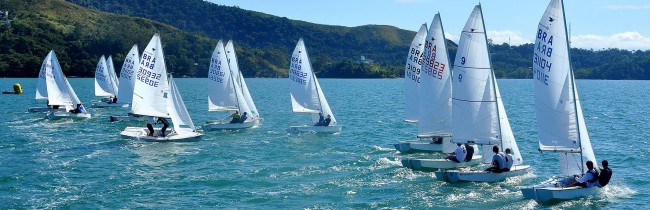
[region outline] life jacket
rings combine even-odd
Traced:
[[[591,173],[592,175],[592,179],[586,181],[589,183],[596,183],[598,181],[599,175],[598,171],[597,171],[593,169],[588,171],[587,172],[587,173]]]
[[[506,168],[505,159],[503,153],[501,153],[499,152],[493,156],[493,163],[496,162],[496,164],[495,164],[499,169],[503,169]]]
[[[610,168],[606,168],[606,169],[601,170],[601,172],[599,176],[598,177],[598,181],[600,184],[600,185],[604,187],[606,185],[607,185],[611,178],[612,174],[612,170]]]
[[[464,161],[467,162],[471,161],[473,156],[474,150],[473,146],[470,146],[466,147],[466,149],[467,153],[465,158]]]

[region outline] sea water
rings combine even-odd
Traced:
[[[543,181],[558,173],[557,154],[538,152],[537,132],[534,108],[533,84],[531,80],[498,80],[506,110],[525,163],[533,166],[530,174],[498,183],[449,183],[437,181],[433,173],[417,172],[401,167],[400,160],[409,157],[396,151],[392,145],[400,140],[414,139],[418,126],[404,122],[403,79],[320,79],[321,86],[343,131],[338,134],[287,134],[285,129],[292,125],[309,124],[310,116],[291,113],[288,79],[247,79],[251,94],[263,118],[262,124],[257,128],[238,131],[208,132],[198,141],[171,143],[161,143],[122,138],[118,133],[127,126],[144,126],[144,122],[109,122],[109,116],[127,114],[128,108],[90,108],[90,100],[95,100],[93,78],[70,78],[70,83],[94,117],[87,120],[45,120],[45,113],[27,113],[27,107],[44,107],[46,102],[34,100],[36,79],[2,78],[0,88],[9,90],[16,81],[24,87],[25,95],[0,95],[0,209],[65,208],[87,209],[92,208],[112,209],[123,208],[169,209],[182,208],[328,209],[409,208],[417,209],[486,208],[532,209],[537,208],[608,208],[613,209],[650,208],[650,191],[648,150],[650,102],[650,81],[602,81],[578,80],[577,84],[586,122],[597,160],[607,159],[614,172],[612,180],[601,196],[544,204],[522,198],[520,189]],[[207,111],[207,78],[184,79],[179,77],[176,82],[195,125],[200,126],[207,120],[223,119],[225,115]]]

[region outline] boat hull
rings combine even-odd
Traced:
[[[600,192],[601,188],[597,187],[592,187],[588,188],[576,186],[568,186],[569,180],[573,180],[573,177],[568,177],[558,180],[558,179],[543,183],[532,187],[522,188],[521,191],[525,198],[534,200],[538,202],[544,202],[556,200],[570,200],[579,198],[584,197],[595,196]]]
[[[147,136],[148,130],[146,127],[126,127],[120,134],[124,137],[137,139],[147,141],[159,141],[163,142],[170,141],[184,141],[193,140],[202,136],[202,134],[197,132],[186,134],[181,134],[173,132],[173,128],[168,128],[165,133],[165,137],[161,137],[161,128],[154,128],[154,132],[153,136]]]
[[[243,123],[230,123],[230,121],[208,121],[203,127],[203,129],[208,130],[233,130],[244,129],[259,125],[259,121],[260,120],[256,119],[253,121],[247,121]]]
[[[341,125],[320,126],[312,126],[304,125],[302,126],[290,126],[287,130],[288,133],[296,133],[307,132],[326,133],[336,133],[341,131],[342,127]]]
[[[440,169],[452,169],[456,168],[473,166],[477,165],[481,163],[482,155],[475,155],[471,161],[458,163],[447,159],[422,159],[418,158],[414,159],[408,158],[410,159],[405,159],[401,161],[403,166],[409,168],[413,170],[419,171],[432,172],[437,171]]]
[[[28,112],[33,113],[50,112],[54,111],[65,110],[65,108],[66,107],[62,106],[58,109],[56,109],[44,107],[36,107],[28,108]]]
[[[419,152],[423,153],[427,153],[442,152],[443,147],[442,143],[438,144],[429,142],[404,141],[403,141],[398,142],[400,143],[394,144],[395,149],[403,153],[415,153]]]
[[[47,118],[50,120],[55,120],[67,118],[72,119],[87,119],[91,118],[91,114],[89,113],[74,113],[63,111],[56,111],[48,113]]]
[[[120,107],[126,107],[124,108],[131,106],[128,104],[110,103],[95,103],[90,107],[97,108],[103,108]]]
[[[505,180],[506,178],[523,175],[529,172],[531,166],[527,165],[523,165],[519,166],[513,166],[511,170],[506,172],[498,173],[494,173],[482,171],[463,171],[455,170],[443,171],[439,171],[435,172],[436,177],[439,181],[454,182],[500,182]]]

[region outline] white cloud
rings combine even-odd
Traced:
[[[498,44],[509,43],[509,44],[514,46],[519,45],[530,43],[532,43],[531,39],[529,39],[522,35],[522,33],[518,31],[506,30],[501,31],[493,30],[489,30],[488,29],[487,34],[488,39],[491,39],[494,44]]]
[[[578,48],[590,49],[599,50],[611,48],[617,48],[631,50],[646,50],[650,49],[650,38],[644,36],[638,32],[634,31],[635,32],[625,32],[614,34],[610,36],[592,35],[593,34],[581,35],[575,35],[571,37],[571,46]]]
[[[650,5],[609,5],[604,7],[605,9],[616,10],[641,10],[650,9]]]

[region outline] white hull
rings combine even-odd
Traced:
[[[302,126],[290,126],[287,130],[288,133],[313,132],[320,133],[336,133],[341,131],[342,127],[341,125],[318,126],[312,126],[304,125]]]
[[[421,152],[428,153],[441,152],[445,152],[445,146],[447,146],[447,152],[452,152],[456,148],[456,144],[451,142],[451,136],[429,135],[418,135],[417,137],[421,141],[401,141],[397,144],[394,144],[395,148],[402,153],[410,153]],[[438,138],[443,138],[439,143],[432,140],[436,139],[440,139]]]
[[[251,127],[259,125],[259,119],[255,119],[254,121],[247,121],[243,123],[230,123],[230,121],[207,121],[205,125],[203,127],[204,130],[233,130],[251,128]]]
[[[141,116],[130,113],[126,116],[109,116],[109,118],[110,122],[119,121],[145,121],[149,118],[146,116]]]
[[[494,173],[483,171],[461,171],[457,170],[445,171],[439,171],[435,172],[436,178],[441,181],[452,182],[466,181],[469,182],[499,182],[503,181],[507,178],[526,174],[530,169],[530,165],[521,165],[519,166],[513,166],[511,170],[506,172],[498,173]]]
[[[136,139],[148,141],[175,141],[192,140],[190,139],[201,137],[202,135],[201,133],[193,132],[193,133],[181,135],[173,131],[172,127],[168,128],[165,133],[165,137],[160,136],[161,132],[161,128],[154,128],[154,132],[153,136],[147,136],[148,128],[144,127],[126,127],[120,134],[124,137],[134,138]]]
[[[459,163],[446,159],[405,159],[401,161],[403,166],[409,168],[413,170],[420,171],[432,172],[441,169],[452,169],[456,168],[473,166],[477,165],[481,163],[482,155],[474,155],[472,160],[468,162],[463,162]]]
[[[28,112],[32,113],[36,113],[47,112],[63,110],[65,111],[65,106],[62,106],[58,109],[56,109],[44,107],[33,107],[28,109]]]
[[[90,107],[96,108],[100,108],[115,107],[129,107],[129,104],[110,103],[95,103]]]
[[[600,187],[594,187],[588,188],[572,186],[571,187],[567,187],[571,180],[573,180],[573,177],[567,177],[549,181],[535,186],[521,189],[523,196],[528,199],[532,199],[538,202],[544,202],[554,200],[568,200],[597,195],[600,191]]]
[[[406,120],[405,118],[404,122],[416,124],[418,123],[418,120]]]
[[[435,152],[442,152],[443,147],[442,143],[438,144],[436,143],[416,141],[401,141],[397,144],[394,144],[395,148],[402,153],[426,152],[432,153]]]
[[[65,118],[78,119],[87,119],[91,118],[91,114],[89,113],[75,113],[67,112],[63,110],[64,111],[57,111],[48,113],[47,118],[50,120],[56,120]]]

